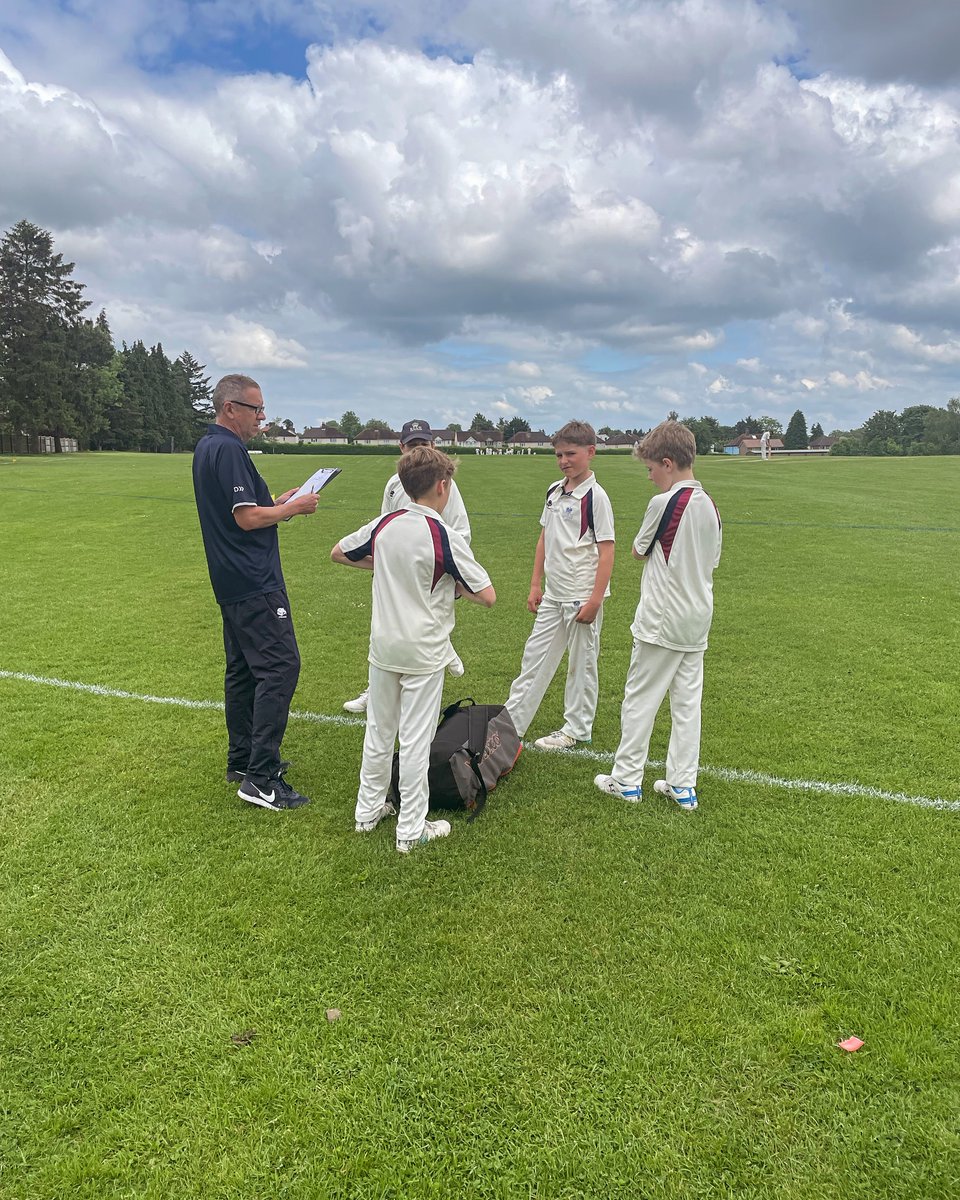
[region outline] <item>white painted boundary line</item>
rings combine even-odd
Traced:
[[[111,698],[127,699],[197,710],[224,711],[223,701],[195,700],[179,697],[166,697],[108,688],[100,685],[77,682],[19,672],[0,670],[0,679],[8,679],[54,687]],[[340,726],[362,726],[366,723],[362,718],[291,711],[289,719]]]
[[[700,774],[724,781],[806,792],[888,801],[944,811],[960,812],[960,802],[887,791],[866,785],[785,778],[754,771],[701,765]],[[127,699],[197,710],[223,711],[223,702],[151,695],[20,672],[0,670],[0,678],[54,687],[110,698]],[[323,714],[306,711],[291,711],[289,719],[329,725],[353,727],[365,725],[363,718]],[[564,752],[564,754],[607,765],[612,762],[613,755],[585,749]],[[663,766],[662,761],[650,760],[651,766]]]

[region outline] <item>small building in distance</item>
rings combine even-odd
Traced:
[[[604,441],[597,443],[597,450],[613,450],[632,449],[637,443],[639,439],[633,435],[625,434],[611,434],[606,437]]]
[[[399,440],[399,432],[377,428],[366,428],[358,433],[354,439],[354,444],[364,446],[388,446],[397,447]]]
[[[836,437],[823,435],[810,440],[809,445],[809,449],[829,452],[830,450],[840,439]]]
[[[724,449],[724,454],[743,455],[760,454],[760,438],[751,434],[741,434],[734,440],[725,444]],[[769,448],[771,452],[784,449],[784,444],[781,438],[770,437]]]
[[[298,441],[304,444],[341,444],[346,445],[348,441],[347,435],[340,429],[325,425],[319,427],[305,428]]]
[[[502,432],[497,429],[483,429],[481,430],[471,430],[461,434],[459,444],[465,447],[486,449],[491,448],[499,449],[502,445]]]
[[[299,438],[295,431],[290,431],[279,425],[271,422],[259,435],[262,439],[277,444],[298,444]]]
[[[509,447],[522,450],[529,449],[552,448],[552,442],[542,429],[537,431],[520,431],[514,434],[509,440]]]

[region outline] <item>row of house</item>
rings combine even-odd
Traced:
[[[752,434],[743,434],[724,445],[724,453],[734,455],[758,455],[761,451],[761,445],[759,437]],[[823,454],[828,454],[832,446],[839,440],[835,437],[825,436],[819,436],[809,441],[808,452]],[[769,451],[774,452],[798,454],[803,451],[786,451],[783,440],[779,438],[771,437],[769,441]]]
[[[520,431],[504,442],[502,431],[495,429],[460,431],[448,429],[431,430],[431,436],[437,448],[498,449],[506,448],[517,450],[552,449],[551,438],[543,431]],[[271,423],[260,435],[265,441],[288,444],[348,445],[348,437],[340,429],[325,425],[306,429],[300,435]],[[361,431],[353,440],[353,444],[364,446],[397,446],[400,432],[369,428]],[[613,435],[598,445],[598,449],[611,448],[633,448],[636,438],[626,435]]]

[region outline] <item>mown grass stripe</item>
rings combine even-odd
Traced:
[[[722,781],[848,797],[883,800],[943,811],[960,812],[960,802],[936,797],[915,796],[855,783],[841,783],[813,780],[791,779],[746,769],[700,765],[700,774]],[[169,705],[190,709],[223,711],[223,702],[175,697],[165,697],[27,673],[0,669],[0,678],[60,688],[98,696]],[[291,711],[289,719],[338,726],[364,726],[363,718],[324,714],[307,711]],[[612,762],[612,754],[582,748],[564,753],[607,765]],[[664,766],[662,761],[650,759],[650,765],[656,767]],[[557,753],[545,751],[537,753]]]

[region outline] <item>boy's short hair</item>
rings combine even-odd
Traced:
[[[665,420],[648,432],[634,448],[633,455],[639,459],[655,462],[665,458],[672,460],[677,467],[684,469],[692,466],[696,456],[696,441],[694,433],[686,425],[674,420]]]
[[[597,440],[594,428],[588,423],[577,420],[571,420],[552,436],[551,442],[554,447],[561,443],[565,443],[578,446],[596,446]]]
[[[431,446],[419,446],[407,451],[400,459],[397,468],[401,484],[409,497],[416,501],[428,492],[442,479],[451,479],[457,468],[457,463],[441,451]]]

